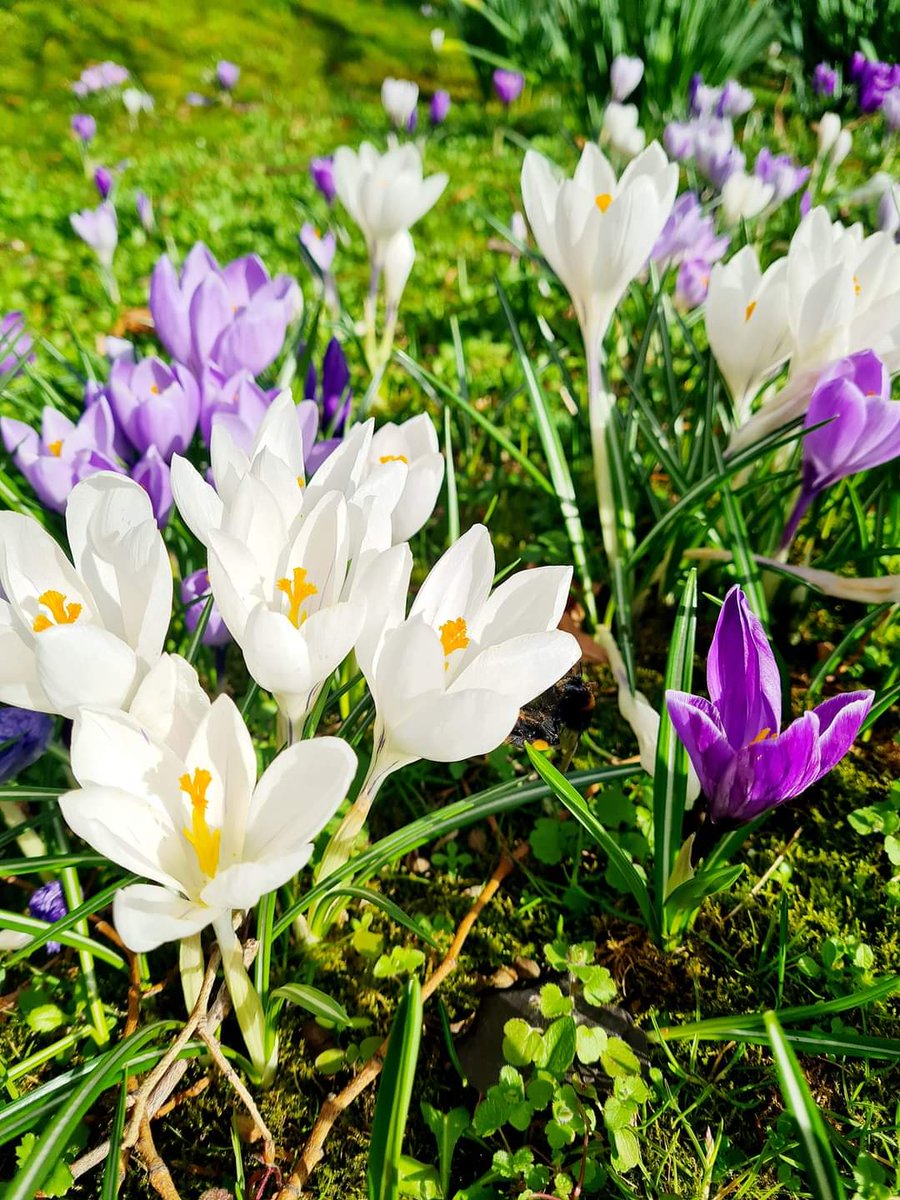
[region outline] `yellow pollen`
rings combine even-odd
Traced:
[[[463,650],[471,643],[467,633],[467,626],[465,618],[461,617],[448,620],[439,627],[440,638],[445,658],[445,670],[449,670],[449,655],[458,650]]]
[[[52,619],[41,612],[35,618],[32,626],[34,633],[40,633],[55,625],[73,624],[78,618],[82,611],[82,604],[74,602],[67,604],[65,595],[55,590],[47,590],[38,599],[38,603],[49,609]]]
[[[298,488],[305,488],[305,478],[301,475],[296,476]]]
[[[766,727],[761,730],[760,733],[748,744],[752,745],[760,743],[770,737],[772,732],[770,728]]]
[[[757,306],[757,302],[754,300],[747,305],[745,309],[745,322],[749,322]]]
[[[155,395],[159,395],[159,387],[153,383],[150,388],[150,392]]]
[[[201,871],[209,878],[214,877],[217,870],[220,848],[221,830],[210,830],[206,818],[207,797],[206,792],[212,780],[210,772],[202,768],[196,768],[192,776],[186,773],[179,778],[180,787],[189,797],[192,807],[191,829],[185,827],[183,831],[185,838],[194,849]]]
[[[549,743],[544,739],[536,739],[531,744],[533,749],[539,752],[544,752],[550,749]]]
[[[595,203],[602,214],[605,213],[613,202],[613,198],[611,194],[607,193],[603,193],[595,196]]]
[[[62,438],[53,442],[47,444],[47,448],[50,454],[54,456],[59,457],[61,454],[63,443]]]
[[[859,281],[858,276],[854,275],[853,279],[855,294],[856,296],[860,296],[862,291],[861,285]]]
[[[306,599],[316,594],[318,590],[316,586],[306,580],[306,569],[296,566],[293,570],[293,581],[286,578],[279,579],[276,584],[277,589],[288,597],[289,603],[288,619],[297,629],[306,620],[307,614],[301,613],[301,609]]]
[[[408,464],[408,458],[404,455],[385,455],[380,457],[379,461],[382,465],[391,462],[400,462]]]

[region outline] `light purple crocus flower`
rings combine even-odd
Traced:
[[[158,358],[150,357],[137,362],[119,358],[112,365],[107,386],[111,409],[117,421],[138,453],[145,454],[153,447],[167,463],[174,452],[184,454],[192,439],[200,416],[200,397],[197,382],[189,370],[180,364],[168,365]]]
[[[720,118],[727,117],[736,118],[745,114],[752,108],[755,102],[755,98],[752,92],[734,80],[728,80],[722,87],[716,106],[716,115]]]
[[[437,126],[441,124],[445,121],[451,106],[451,98],[448,91],[441,89],[434,93],[431,99],[429,107],[429,118],[432,126]]]
[[[670,159],[679,162],[685,161],[693,156],[695,140],[695,131],[694,126],[691,122],[671,121],[665,127],[663,135],[663,144]]]
[[[779,204],[793,195],[805,185],[811,174],[810,168],[797,165],[789,155],[773,155],[767,147],[763,147],[759,152],[755,161],[754,174],[764,182],[771,185],[774,189],[771,206]]]
[[[32,350],[33,342],[31,336],[26,332],[23,313],[19,311],[12,311],[0,317],[0,378],[12,377],[20,372],[24,363],[34,361]]]
[[[821,375],[813,391],[804,421],[804,428],[810,430],[803,439],[803,476],[800,495],[782,537],[782,547],[790,542],[802,517],[812,502],[821,492],[847,476],[882,465],[900,456],[900,403],[891,399],[890,376],[884,363],[872,350],[865,350],[838,360]]]
[[[299,237],[300,243],[313,262],[324,275],[330,272],[336,250],[336,236],[331,230],[321,236],[311,223],[307,222],[302,227]]]
[[[102,267],[108,271],[112,269],[112,264],[118,240],[118,233],[116,213],[111,203],[104,201],[95,209],[86,209],[70,216],[70,222],[75,232],[94,252]]]
[[[179,276],[167,254],[159,259],[151,276],[150,307],[159,340],[172,356],[199,376],[206,363],[213,362],[228,376],[244,368],[257,376],[275,360],[283,345],[288,325],[298,314],[302,302],[297,282],[285,274],[272,278],[257,255],[247,255],[221,267],[203,243],[197,243],[186,257]]]
[[[736,823],[748,821],[800,794],[830,771],[847,754],[873,701],[871,690],[835,696],[781,729],[782,689],[776,662],[763,628],[738,585],[729,590],[720,612],[707,661],[707,687],[710,699],[672,690],[665,695],[669,715],[696,771],[709,806],[710,821]]]
[[[72,85],[72,89],[75,94],[81,96],[121,85],[129,79],[129,71],[124,67],[108,60],[101,63],[87,67],[82,72],[78,80]]]
[[[209,578],[206,568],[201,568],[183,579],[180,586],[180,599],[185,608],[185,626],[188,633],[193,634],[198,626],[211,593]],[[218,608],[213,601],[204,632],[201,639],[202,644],[213,647],[222,647],[230,641],[230,635]]]
[[[877,225],[879,230],[887,233],[896,239],[900,234],[900,183],[893,183],[884,190],[879,201],[877,213]],[[2,373],[2,365],[0,365],[0,373]]]
[[[72,116],[71,121],[71,128],[74,135],[83,143],[87,144],[96,136],[97,128],[96,120],[92,115],[80,113]]]
[[[214,101],[208,97],[195,91],[191,91],[186,94],[185,99],[186,103],[192,107],[208,107],[213,105]]]
[[[102,166],[98,166],[95,170],[94,175],[94,183],[100,197],[101,201],[106,201],[110,194],[113,184],[113,177],[110,171],[106,168]]]
[[[258,385],[251,373],[243,369],[228,378],[213,364],[208,364],[203,370],[200,380],[200,434],[209,447],[214,419],[226,426],[236,445],[246,453],[250,451],[254,436],[273,399],[278,395],[278,389],[264,390]]]
[[[333,204],[336,194],[334,179],[334,156],[321,156],[312,159],[310,165],[310,173],[316,187],[324,197],[329,205]]]
[[[835,69],[829,64],[822,62],[815,67],[813,74],[813,88],[817,95],[831,97],[835,95],[837,84],[837,74]]]
[[[524,76],[519,72],[498,68],[493,73],[493,85],[495,93],[503,104],[508,108],[521,94],[525,84]]]
[[[146,452],[130,470],[131,478],[142,487],[149,496],[157,525],[161,530],[167,524],[173,505],[173,496],[170,479],[170,468],[168,462],[164,459],[155,446],[151,445]]]
[[[227,60],[221,60],[217,63],[216,72],[216,79],[220,88],[227,91],[231,91],[236,86],[240,76],[240,67],[236,64]]]
[[[155,226],[155,217],[152,202],[147,194],[142,191],[137,191],[135,195],[135,204],[138,217],[142,226],[147,233],[153,232]]]
[[[609,77],[613,101],[623,102],[633,93],[640,83],[644,73],[644,64],[640,57],[621,54],[615,56],[610,66]]]
[[[671,212],[651,252],[651,258],[664,267],[682,262],[688,259],[703,260],[707,263],[707,274],[710,265],[720,260],[728,248],[730,239],[727,235],[717,236],[712,216],[704,214],[698,196],[693,192],[685,192],[676,199]]]
[[[695,308],[706,300],[712,264],[704,258],[687,258],[680,264],[676,278],[675,298],[680,307],[687,309]]]
[[[0,435],[17,468],[27,480],[43,505],[53,511],[64,512],[69,493],[80,480],[102,470],[122,471],[115,449],[116,426],[106,398],[101,397],[85,411],[76,424],[56,409],[49,407],[43,409],[41,434],[22,422],[8,417],[0,417]]]
[[[68,910],[63,889],[61,883],[57,881],[51,881],[37,888],[31,895],[28,905],[29,914],[33,918],[52,923],[60,920],[68,914]],[[48,941],[45,946],[47,955],[55,955],[61,951],[61,943],[54,941]]]

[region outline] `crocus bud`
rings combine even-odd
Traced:
[[[603,128],[612,148],[625,158],[631,159],[637,156],[644,148],[646,136],[643,130],[638,127],[638,111],[636,105],[627,105],[612,101],[607,107],[604,114]]]
[[[385,297],[388,309],[396,312],[415,259],[415,249],[412,237],[407,230],[401,230],[391,238],[386,248],[384,263]]]
[[[710,263],[702,259],[694,258],[683,261],[679,268],[676,280],[676,289],[675,293],[676,301],[682,308],[689,309],[694,308],[703,302],[707,296],[711,267]]]
[[[831,161],[833,168],[839,166],[848,155],[852,146],[852,136],[849,130],[843,128],[838,135],[833,148],[831,156]]]
[[[105,168],[99,165],[94,172],[94,183],[100,197],[101,201],[105,201],[109,196],[113,185],[113,178],[111,172]]]
[[[142,191],[138,191],[135,196],[135,204],[138,217],[144,230],[149,233],[155,228],[155,217],[152,203],[149,197]]]
[[[644,71],[644,63],[640,58],[619,54],[613,60],[609,72],[612,95],[614,101],[621,102],[633,93],[641,81]]]
[[[900,87],[895,87],[885,95],[882,105],[882,112],[889,129],[893,131],[900,129]]]
[[[310,164],[310,173],[316,187],[324,197],[330,206],[333,202],[336,194],[333,167],[334,161],[333,156],[321,156],[313,159]]]
[[[895,237],[900,229],[900,184],[893,184],[883,192],[879,202],[877,220],[879,230]]]
[[[694,146],[694,129],[690,123],[672,121],[666,125],[663,135],[663,145],[670,159],[679,162],[684,161],[693,156]]]
[[[58,881],[52,881],[39,887],[33,892],[28,905],[29,915],[34,918],[48,922],[56,922],[68,914],[68,910],[62,886]],[[59,953],[61,949],[61,943],[51,940],[46,943],[45,947],[47,955],[53,955]],[[52,722],[47,718],[42,718],[48,722],[52,731]],[[41,714],[31,714],[36,717]]]
[[[75,114],[71,119],[71,126],[73,134],[82,142],[86,144],[92,140],[96,135],[97,127],[95,118],[88,114]]]
[[[429,109],[429,117],[432,125],[435,126],[442,124],[447,117],[451,104],[450,94],[445,90],[438,90],[432,97]]]
[[[301,245],[317,267],[324,275],[330,271],[336,250],[336,238],[334,233],[330,231],[321,236],[311,223],[306,222],[302,227],[299,237]]]
[[[721,197],[723,217],[727,225],[733,225],[742,219],[749,219],[759,215],[774,196],[774,187],[753,175],[748,175],[741,171],[731,174],[724,184]]]
[[[820,117],[818,132],[818,152],[820,157],[825,157],[833,148],[841,132],[841,120],[836,112],[827,112]]]
[[[521,73],[498,68],[494,71],[492,79],[495,93],[502,103],[508,107],[519,97],[524,87],[524,77]]]
[[[24,709],[3,705],[0,709],[0,784],[4,784],[39,759],[46,749],[52,737],[54,722],[50,716]]]
[[[106,200],[95,209],[86,209],[79,213],[71,215],[70,222],[77,235],[89,246],[93,249],[101,265],[108,270],[111,268],[118,239],[117,219],[115,208]]]
[[[383,82],[381,92],[382,104],[392,123],[399,129],[407,128],[413,113],[415,112],[419,92],[418,85],[412,81],[395,79],[388,76]]]
[[[232,91],[237,84],[240,74],[240,68],[234,63],[227,60],[221,60],[217,63],[216,72],[216,79],[219,87],[226,91]]]
[[[441,28],[435,28],[431,30],[430,39],[433,50],[438,54],[442,48],[445,40],[445,31]]]

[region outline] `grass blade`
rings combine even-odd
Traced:
[[[369,1200],[396,1200],[399,1194],[403,1141],[414,1084],[421,1037],[423,1004],[420,981],[415,977],[410,980],[393,1024],[378,1093],[372,1127],[367,1176]]]

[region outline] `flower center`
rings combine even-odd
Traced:
[[[150,386],[150,392],[154,395],[160,395],[160,388],[154,384]]]
[[[602,193],[595,196],[595,203],[601,213],[605,213],[613,202],[613,196],[609,193]]]
[[[82,604],[75,602],[66,604],[66,598],[64,594],[55,590],[47,590],[38,597],[38,603],[48,609],[51,614],[50,618],[43,613],[38,613],[33,622],[32,628],[34,633],[40,633],[50,628],[54,625],[65,625],[75,623],[82,611]]]
[[[404,455],[385,455],[380,457],[379,461],[382,465],[391,462],[400,462],[408,464],[408,458]]]
[[[444,622],[439,628],[440,638],[445,658],[444,669],[449,670],[449,657],[453,652],[465,649],[471,643],[467,633],[467,624],[465,618],[460,617]]]
[[[749,745],[759,744],[771,736],[773,736],[771,728],[765,727],[753,738]]]
[[[305,601],[318,592],[317,587],[306,579],[306,568],[296,567],[293,570],[293,579],[283,578],[279,579],[276,584],[277,589],[288,597],[289,605],[287,616],[291,623],[297,628],[306,620],[307,614],[301,611]]]
[[[857,297],[861,295],[862,289],[857,275],[853,275],[853,281],[855,294]]]
[[[63,440],[61,439],[47,444],[47,449],[52,456],[60,457],[63,445]]]
[[[757,306],[757,302],[754,300],[747,305],[745,309],[745,322],[749,322]]]
[[[185,792],[190,800],[192,808],[191,828],[184,827],[183,833],[189,844],[193,847],[201,871],[209,878],[213,878],[217,872],[220,848],[221,830],[210,830],[206,818],[207,799],[206,792],[212,780],[211,773],[203,768],[196,768],[192,776],[186,773],[179,778],[180,789]]]

